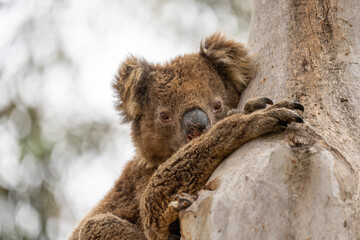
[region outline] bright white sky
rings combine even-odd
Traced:
[[[66,199],[61,199],[71,205],[71,209],[64,209],[60,220],[54,219],[47,222],[54,231],[48,234],[54,239],[64,239],[68,236],[76,221],[86,214],[105,194],[119,175],[124,163],[132,157],[134,151],[129,135],[129,125],[119,125],[119,118],[114,109],[113,104],[112,92],[110,87],[112,79],[121,61],[129,54],[143,57],[152,62],[164,62],[177,55],[197,51],[202,38],[220,29],[229,35],[241,40],[247,39],[247,29],[241,31],[234,16],[224,7],[217,16],[214,11],[206,5],[191,0],[177,1],[166,1],[158,8],[152,1],[129,0],[115,1],[85,0],[69,1],[18,0],[20,1],[1,1],[5,6],[0,8],[0,66],[4,69],[0,81],[0,108],[4,106],[12,96],[14,84],[11,77],[24,62],[24,44],[13,44],[16,31],[29,17],[33,17],[39,25],[28,43],[36,59],[43,59],[54,46],[54,41],[60,41],[70,59],[76,67],[73,71],[66,64],[44,69],[45,80],[40,87],[30,78],[21,80],[20,96],[30,105],[35,105],[40,101],[44,107],[44,122],[50,138],[52,132],[66,124],[71,124],[74,114],[80,118],[105,119],[111,121],[118,134],[112,145],[105,147],[105,151],[98,155],[83,155],[67,167],[61,179],[60,187],[65,187]],[[19,151],[15,143],[16,135],[10,123],[0,123],[0,181],[16,186],[19,181],[19,172],[25,178],[27,173],[33,179],[29,163],[35,159],[28,158],[23,164],[16,161]],[[24,219],[29,223],[34,222],[26,231],[38,228],[36,212],[25,204],[18,209],[19,219]],[[55,149],[52,159],[55,167],[59,165],[57,154],[62,155],[62,147]],[[21,227],[26,228],[26,223],[18,222]]]

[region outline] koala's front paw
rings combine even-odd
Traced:
[[[297,114],[291,110],[283,108],[279,108],[281,109],[272,109],[265,112],[265,115],[272,120],[274,119],[277,124],[281,126],[285,126],[286,127],[289,123],[293,122],[302,123],[304,122],[301,116]]]
[[[303,110],[305,108],[299,103],[297,103],[286,101],[276,104],[263,110],[252,113],[249,117],[250,117],[249,121],[250,125],[249,127],[251,133],[251,137],[257,137],[263,134],[268,133],[284,130],[290,122],[302,123],[304,122],[301,116],[294,112],[293,109]]]

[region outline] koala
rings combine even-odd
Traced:
[[[71,240],[86,239],[100,239],[155,240],[180,239],[179,212],[191,204],[196,198],[196,194],[205,184],[213,172],[224,159],[243,144],[264,134],[283,130],[291,122],[303,123],[303,119],[294,110],[305,110],[300,103],[283,100],[274,105],[269,98],[257,98],[246,102],[244,113],[236,110],[241,94],[255,73],[254,63],[243,44],[227,38],[222,33],[215,33],[204,40],[200,45],[200,52],[179,56],[165,64],[152,64],[141,58],[130,56],[121,64],[113,84],[117,99],[117,109],[123,117],[123,121],[131,123],[132,139],[136,149],[135,157],[127,164],[113,187],[93,210],[80,222],[72,233]]]

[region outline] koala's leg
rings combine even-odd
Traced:
[[[126,220],[120,218],[110,213],[96,215],[85,220],[85,222],[83,223],[79,232],[79,240],[103,240],[107,239],[122,240],[147,240],[144,234],[138,226],[132,224]]]
[[[199,191],[206,182],[210,176],[223,159],[246,142],[266,133],[277,131],[285,128],[288,123],[293,122],[304,122],[301,117],[291,110],[295,104],[286,105],[285,103],[284,107],[278,108],[260,110],[248,115],[242,114],[236,114],[224,119],[219,122],[205,134],[193,140],[175,153],[171,158],[159,167],[152,177],[141,198],[140,205],[140,213],[146,236],[150,239],[163,240],[168,239],[170,234],[169,229],[170,224],[178,218],[179,208],[174,204],[169,204],[175,200],[177,195],[183,193],[187,193],[193,195]]]

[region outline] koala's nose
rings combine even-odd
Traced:
[[[181,121],[183,129],[184,129],[184,134],[186,142],[188,142],[197,137],[207,132],[210,127],[210,121],[206,113],[200,109],[194,109],[187,111],[182,117],[182,121]]]

